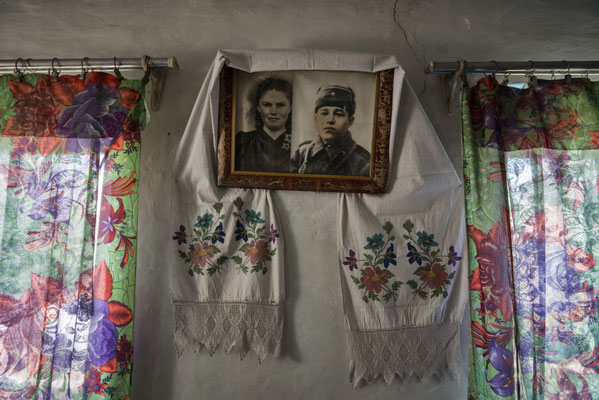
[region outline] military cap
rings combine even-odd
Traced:
[[[315,112],[322,107],[330,106],[342,108],[351,116],[353,116],[355,109],[355,95],[353,90],[349,87],[334,85],[322,85],[317,92],[317,98],[315,102]]]

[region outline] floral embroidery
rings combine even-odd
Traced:
[[[362,298],[365,302],[381,300],[379,294],[383,293],[382,300],[386,302],[397,297],[399,288],[403,285],[402,281],[395,279],[395,275],[389,268],[397,265],[397,258],[394,245],[395,236],[392,234],[393,226],[392,222],[387,222],[382,226],[388,237],[381,233],[377,233],[365,239],[367,243],[363,248],[368,251],[362,256],[365,258],[358,258],[354,250],[350,249],[343,263],[352,273],[355,269],[360,273],[361,277],[351,276],[353,282],[362,292]],[[440,250],[434,248],[439,245],[434,239],[434,235],[423,231],[416,232],[417,240],[412,235],[414,225],[409,219],[404,222],[402,226],[407,233],[402,236],[407,242],[408,251],[407,256],[409,264],[418,263],[418,268],[412,273],[420,279],[420,285],[415,279],[405,282],[413,291],[414,295],[424,299],[448,295],[447,287],[455,277],[455,272],[447,273],[447,266],[451,264],[454,268],[461,259],[451,245],[447,256],[439,256]],[[447,258],[447,264],[442,263],[442,258]],[[415,247],[410,241],[416,243]]]
[[[396,239],[392,234],[393,226],[389,221],[382,226],[387,235],[386,241],[382,233],[377,233],[366,239],[367,243],[363,248],[368,251],[364,253],[363,258],[357,258],[354,250],[349,249],[349,256],[346,256],[343,264],[349,267],[350,272],[356,270],[361,274],[359,278],[352,275],[351,278],[354,283],[362,292],[362,298],[364,302],[375,301],[381,301],[379,294],[382,294],[382,300],[388,302],[398,296],[398,292],[403,282],[398,280],[391,282],[395,275],[388,269],[390,265],[396,265],[396,256],[392,242]]]
[[[407,245],[408,251],[407,257],[410,264],[416,263],[420,266],[415,270],[414,275],[419,276],[420,284],[415,280],[410,280],[405,283],[413,290],[414,294],[424,299],[429,297],[448,296],[447,286],[450,285],[455,275],[455,272],[447,273],[447,266],[452,264],[455,268],[457,261],[462,260],[454,250],[454,246],[450,246],[448,256],[440,256],[440,249],[433,249],[439,245],[434,239],[434,234],[429,234],[424,231],[416,232],[417,240],[412,234],[414,224],[408,219],[402,226],[407,233],[403,235],[403,238],[408,241]],[[442,263],[442,258],[447,258],[447,264]],[[417,245],[412,245],[411,240]]]
[[[236,265],[237,270],[245,274],[249,272],[261,272],[265,275],[268,271],[268,263],[276,253],[277,249],[272,247],[280,236],[274,224],[266,225],[261,213],[251,209],[243,209],[244,201],[238,197],[233,203],[236,208],[232,215],[236,217],[234,235],[235,241],[242,242],[236,252],[231,256],[222,255],[218,257],[216,256],[224,250],[218,246],[225,243],[226,233],[223,226],[225,215],[221,214],[223,203],[214,203],[213,208],[216,213],[207,212],[197,217],[191,237],[186,234],[186,229],[184,225],[171,237],[180,246],[187,243],[188,237],[191,241],[185,251],[179,249],[179,255],[189,266],[189,274],[192,278],[195,274],[205,275],[205,270],[210,277],[221,270],[230,258]],[[392,255],[388,255],[388,264],[394,261]]]
[[[244,242],[238,250],[243,256],[236,255],[230,258],[237,264],[237,269],[245,274],[249,272],[261,272],[264,274],[268,273],[267,262],[272,261],[272,257],[276,254],[276,248],[270,248],[275,243],[279,235],[273,224],[270,225],[270,229],[264,225],[265,221],[261,217],[261,213],[250,209],[245,209],[245,219],[241,213],[244,204],[241,198],[237,198],[234,203],[235,207],[239,210],[233,212],[233,216],[237,217],[235,235],[235,240]]]

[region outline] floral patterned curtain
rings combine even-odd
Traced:
[[[491,77],[485,77],[471,90],[464,90],[462,109],[465,183],[470,265],[470,305],[471,327],[469,390],[471,399],[599,399],[599,275],[599,153],[599,83],[583,79],[539,81],[536,87],[521,89],[500,85]]]
[[[0,399],[128,399],[131,389],[137,222],[137,188],[140,153],[140,134],[146,122],[143,81],[135,80],[120,80],[109,74],[95,72],[86,77],[70,76],[26,75],[20,79],[13,75],[0,76],[0,243]]]

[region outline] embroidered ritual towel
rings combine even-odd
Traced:
[[[462,265],[466,259],[463,194],[460,181],[414,92],[399,68],[396,78],[393,114],[390,170],[386,194],[381,196],[353,194],[339,195],[338,222],[341,280],[350,356],[350,380],[355,388],[362,380],[370,382],[380,375],[389,384],[397,373],[402,379],[412,375],[422,378],[453,373],[458,379],[462,378],[459,327],[466,300],[467,265]]]
[[[224,189],[216,186],[216,162],[219,75],[226,58],[219,54],[213,63],[203,84],[178,150],[174,169],[173,232],[173,259],[177,260],[171,268],[171,294],[175,317],[175,346],[179,356],[189,346],[196,352],[204,345],[211,354],[220,346],[227,352],[236,349],[243,358],[251,348],[262,360],[269,354],[279,356],[283,319],[284,288],[283,263],[283,239],[278,229],[279,225],[269,191],[261,190]]]

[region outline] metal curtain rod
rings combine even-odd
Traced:
[[[49,59],[42,59],[22,58],[7,60],[0,60],[0,73],[13,73],[21,78],[23,74],[41,72],[57,76],[62,73],[71,72],[80,72],[83,77],[90,71],[109,71],[122,78],[120,71],[144,70],[145,74],[144,79],[149,78],[152,84],[151,89],[150,106],[151,110],[157,110],[160,99],[165,77],[167,70],[179,70],[178,63],[176,57],[166,57],[152,58],[148,56],[137,58],[101,58],[61,59],[57,58]]]
[[[551,73],[556,72],[584,74],[599,74],[599,61],[564,61],[527,61],[505,62],[487,61],[483,62],[477,61],[464,61],[464,67],[461,72],[467,74],[494,73],[494,72],[516,74]],[[443,62],[429,61],[425,71],[428,74],[448,74],[460,71],[461,61],[447,62]]]
[[[60,72],[75,72],[83,69],[101,71],[113,71],[115,67],[122,71],[143,70],[143,57],[137,58],[89,58],[85,57],[74,59],[62,59],[58,58],[50,59],[42,59],[22,58],[6,60],[0,60],[0,72],[13,72],[17,69],[24,73],[42,71],[46,72],[49,69],[55,69]],[[153,58],[149,57],[148,66],[150,69],[170,69],[177,70],[179,69],[177,61],[175,57],[167,57]]]

